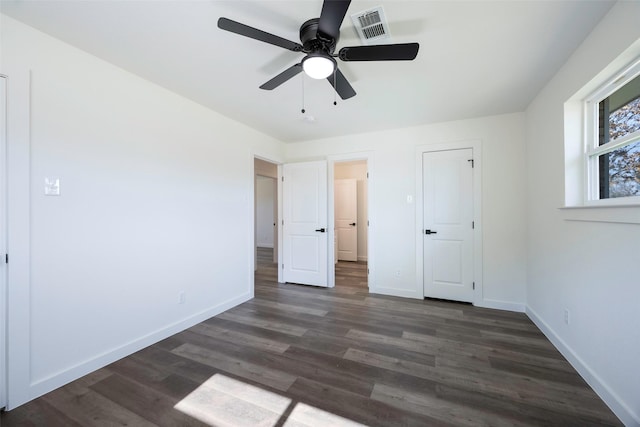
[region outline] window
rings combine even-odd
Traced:
[[[615,199],[620,202],[640,203],[640,60],[617,76],[615,80],[598,91],[588,99],[586,104],[587,124],[586,168],[587,172],[587,200],[591,202],[608,199]]]

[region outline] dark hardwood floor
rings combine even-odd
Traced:
[[[455,426],[536,426],[543,425],[568,426],[620,425],[619,421],[524,314],[475,308],[469,305],[435,301],[410,300],[369,294],[366,287],[366,263],[338,263],[334,290],[278,283],[269,251],[260,252],[256,283],[256,298],[93,373],[1,416],[2,426],[202,426],[351,426],[355,425],[398,426],[450,425]]]

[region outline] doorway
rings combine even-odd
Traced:
[[[254,158],[254,255],[255,259],[254,266],[254,270],[257,270],[259,264],[273,264],[274,269],[278,260],[278,225],[277,221],[278,215],[278,187],[277,183],[278,169],[276,164],[258,158]]]
[[[334,270],[334,283],[336,287],[358,290],[368,290],[368,265],[369,255],[368,228],[369,219],[368,210],[368,164],[366,159],[335,162],[333,166],[333,195],[334,231],[333,240]]]

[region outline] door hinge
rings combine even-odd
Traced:
[[[472,221],[472,229],[475,229],[475,221]]]
[[[282,268],[284,271],[284,264],[282,264]]]
[[[472,282],[473,290],[475,290],[475,282]]]
[[[366,177],[369,178],[369,174],[367,171]]]
[[[367,270],[367,274],[369,275],[370,274],[370,270],[368,268]]]
[[[284,176],[281,177],[282,182],[284,182]]]
[[[282,220],[282,225],[284,225],[284,220]]]
[[[367,226],[369,226],[369,221],[367,221]]]
[[[474,168],[474,159],[470,159],[467,161],[472,163],[471,164],[472,168]]]
[[[8,255],[9,254],[5,254],[5,262],[7,265],[9,261],[7,260],[9,260]]]

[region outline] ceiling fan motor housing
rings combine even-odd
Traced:
[[[303,47],[303,52],[308,53],[321,51],[329,54],[333,54],[337,44],[338,39],[323,37],[323,35],[318,32],[318,28],[319,18],[314,18],[304,22],[300,28],[300,37]]]

